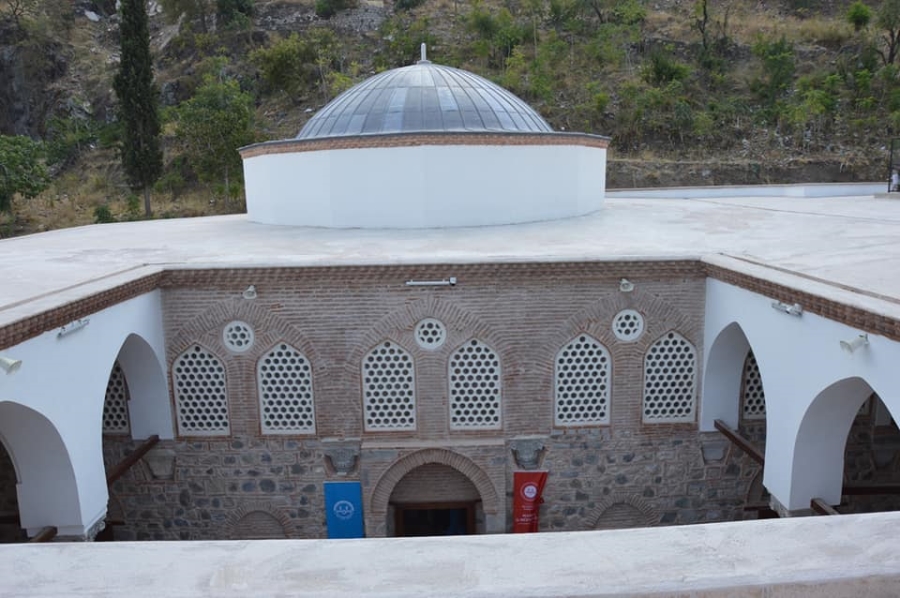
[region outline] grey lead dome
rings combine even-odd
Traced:
[[[394,69],[372,77],[341,94],[310,119],[298,134],[297,139],[308,139],[346,136],[425,132],[553,132],[548,123],[526,103],[511,93],[483,78],[466,71],[423,61],[411,66]]]

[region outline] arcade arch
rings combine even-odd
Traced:
[[[866,399],[876,391],[862,377],[850,377],[836,381],[819,392],[809,405],[801,421],[795,440],[791,470],[791,484],[790,505],[809,505],[812,498],[820,498],[832,505],[840,503],[842,493],[845,449],[849,432],[855,418]]]
[[[8,452],[15,470],[17,482],[17,499],[21,524],[30,537],[46,526],[56,526],[61,536],[83,532],[84,528],[76,479],[68,449],[53,423],[43,415],[33,409],[12,401],[1,401],[0,406],[0,441]]]

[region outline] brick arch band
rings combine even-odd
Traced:
[[[395,487],[408,473],[421,466],[431,464],[439,464],[449,466],[468,478],[475,486],[482,500],[482,507],[485,513],[494,514],[500,512],[500,505],[499,496],[494,485],[484,470],[468,458],[452,451],[444,449],[425,449],[407,455],[397,460],[379,479],[374,489],[370,503],[372,512],[380,515],[387,512],[390,497]]]
[[[629,494],[619,493],[613,493],[600,500],[596,506],[585,518],[590,530],[595,529],[604,513],[611,508],[617,505],[626,505],[633,508],[641,514],[643,521],[636,522],[646,527],[652,526],[658,524],[658,517],[656,511],[650,503],[641,497]]]

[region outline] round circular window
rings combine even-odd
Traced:
[[[442,346],[446,340],[447,334],[446,328],[443,323],[436,319],[430,318],[426,318],[419,322],[415,328],[415,338],[418,345],[424,349],[429,350],[434,350]]]
[[[644,330],[644,321],[643,317],[637,310],[627,309],[619,312],[613,319],[612,326],[612,330],[614,334],[619,340],[627,342],[632,342],[638,339],[642,334]]]
[[[242,321],[233,321],[225,326],[223,333],[223,343],[229,350],[236,353],[240,353],[248,351],[252,346],[255,338],[254,331],[250,325]]]

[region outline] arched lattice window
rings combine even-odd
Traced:
[[[449,362],[450,429],[496,429],[501,427],[501,374],[499,357],[495,351],[480,341],[473,339],[462,346],[451,355]]]
[[[120,434],[126,434],[130,432],[129,415],[128,409],[129,391],[124,373],[117,360],[111,371],[106,390],[103,411],[103,433]]]
[[[608,351],[600,342],[588,335],[583,334],[573,339],[557,353],[555,365],[555,425],[604,424],[609,423],[609,405],[611,374],[611,359]]]
[[[416,408],[414,362],[409,353],[392,341],[385,341],[374,348],[364,357],[362,367],[365,430],[414,430],[416,426]]]
[[[311,365],[305,356],[295,348],[284,343],[277,345],[260,358],[257,365],[257,378],[261,427],[263,433],[287,434],[292,433],[315,433],[315,416]]]
[[[644,368],[643,422],[655,423],[675,423],[695,421],[697,362],[696,348],[677,332],[669,332],[652,344],[645,355]]]
[[[744,363],[741,388],[742,398],[742,414],[745,419],[758,420],[764,420],[766,416],[765,396],[758,365],[754,355],[751,350],[747,356]]]
[[[228,434],[230,430],[227,401],[225,369],[223,363],[209,351],[196,344],[177,357],[172,366],[178,426],[179,433],[187,435],[211,435]]]

